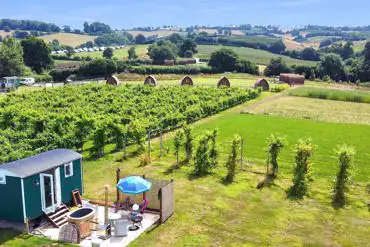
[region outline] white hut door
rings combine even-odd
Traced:
[[[56,198],[56,202],[58,206],[60,205],[62,201],[61,196],[61,188],[60,173],[60,169],[59,167],[55,169],[55,188]]]
[[[47,213],[47,212],[51,212],[54,211],[54,190],[53,179],[53,175],[47,174],[40,174],[40,182],[41,196],[42,210]]]

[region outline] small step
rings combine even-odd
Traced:
[[[49,216],[49,218],[53,219],[65,214],[66,214],[70,211],[67,209],[63,209],[59,211],[57,211],[53,214],[47,216]]]
[[[56,222],[56,224],[59,228],[60,227],[63,225],[67,223],[67,218],[62,219],[60,222]]]
[[[63,215],[62,215],[57,218],[51,219],[55,222],[58,222],[63,219],[66,218],[66,214],[65,214]]]

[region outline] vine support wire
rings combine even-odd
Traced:
[[[148,159],[150,163],[151,160],[151,131],[153,130],[149,129],[148,136]]]
[[[244,151],[243,153],[244,149],[244,140],[242,137],[241,141],[241,145],[240,156],[240,167],[243,168],[244,160],[243,155],[244,157]]]
[[[127,158],[126,153],[127,138],[126,131],[124,131],[124,145],[123,143],[124,147],[123,145],[124,153],[124,159],[126,159]]]
[[[160,158],[162,158],[163,154],[163,130],[161,127],[160,134]]]

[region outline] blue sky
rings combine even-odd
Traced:
[[[1,0],[0,7],[0,18],[30,19],[51,22],[61,25],[69,25],[75,28],[82,28],[83,21],[100,21],[119,29],[143,26],[151,26],[174,25],[184,27],[197,24],[206,25],[255,24],[289,26],[299,26],[307,24],[317,24],[337,26],[346,25],[370,25],[370,0],[364,0],[235,0],[128,0],[64,0],[60,1],[48,0]]]

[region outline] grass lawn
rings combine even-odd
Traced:
[[[228,48],[233,50],[237,53],[243,58],[250,61],[258,64],[267,65],[273,57],[274,58],[278,57],[281,55],[274,54],[267,51],[262,50],[243,47],[222,46],[218,45],[198,45],[198,49],[199,53],[194,56],[205,59],[210,57],[211,53],[218,50],[222,48]],[[288,65],[309,65],[311,66],[317,63],[310,61],[306,61],[294,59],[286,56],[282,56]]]
[[[309,87],[300,87],[289,91],[289,95],[294,96],[314,98],[333,100],[340,101],[358,102],[365,103],[370,103],[370,91],[362,91],[356,90],[352,87],[350,90],[334,89],[329,88]]]
[[[74,245],[64,244],[60,244],[50,240],[49,239],[41,238],[25,234],[21,234],[16,232],[12,230],[2,229],[0,229],[0,246],[9,247],[35,247],[33,246],[43,247],[56,246],[54,247],[63,246],[72,246]]]
[[[193,124],[196,137],[208,130],[219,128],[218,144],[220,151],[219,165],[212,174],[199,178],[192,177],[193,165],[176,165],[172,147],[171,134],[167,135],[164,145],[170,152],[161,159],[158,157],[159,145],[155,139],[152,148],[152,164],[140,167],[140,157],[135,157],[122,161],[122,152],[111,153],[98,160],[85,160],[84,165],[85,197],[102,200],[104,184],[111,185],[110,196],[113,201],[115,195],[114,184],[115,170],[121,167],[123,175],[138,174],[145,174],[151,177],[168,179],[175,178],[175,214],[168,222],[143,235],[130,246],[345,246],[367,246],[370,240],[368,233],[370,222],[367,204],[369,199],[367,186],[370,172],[368,145],[369,127],[364,125],[318,122],[317,121],[258,115],[240,114],[240,112],[258,99]],[[286,191],[291,184],[294,157],[291,151],[297,140],[309,136],[318,147],[311,162],[313,180],[310,190],[310,195],[301,201],[292,201],[286,198]],[[332,182],[337,170],[337,162],[333,152],[336,145],[344,142],[356,147],[354,182],[350,187],[349,206],[341,210],[335,210],[331,205],[331,194]],[[279,160],[280,170],[279,177],[273,186],[260,190],[255,189],[257,185],[263,178],[262,174],[265,170],[266,146],[265,140],[273,132],[286,137],[288,144],[282,152]],[[233,184],[225,185],[222,180],[226,172],[224,164],[230,149],[231,141],[234,134],[240,134],[245,140],[244,153],[249,161],[243,166],[250,171],[239,171]],[[107,147],[107,152],[113,149],[112,145]],[[136,147],[131,147],[128,152],[133,152]]]
[[[282,97],[277,97],[269,101],[245,109],[245,112],[274,116],[310,119],[318,121],[335,122],[365,124],[370,124],[370,104],[338,101],[327,100],[289,96],[284,96]]]
[[[133,45],[128,45],[123,48],[114,50],[114,57],[118,58],[119,59],[127,59],[128,57],[128,51],[132,46]],[[135,45],[136,49],[136,54],[137,52],[138,57],[143,58],[148,58],[147,53],[148,45]],[[103,52],[101,51],[97,51],[93,52],[85,52],[77,53],[76,56],[85,57],[90,56],[88,57],[97,58],[102,58],[103,56]]]
[[[96,36],[85,35],[68,33],[57,33],[55,34],[47,35],[39,37],[48,43],[54,41],[52,40],[57,39],[61,45],[68,45],[74,47],[75,47],[84,43],[88,41],[94,41],[96,37]]]

